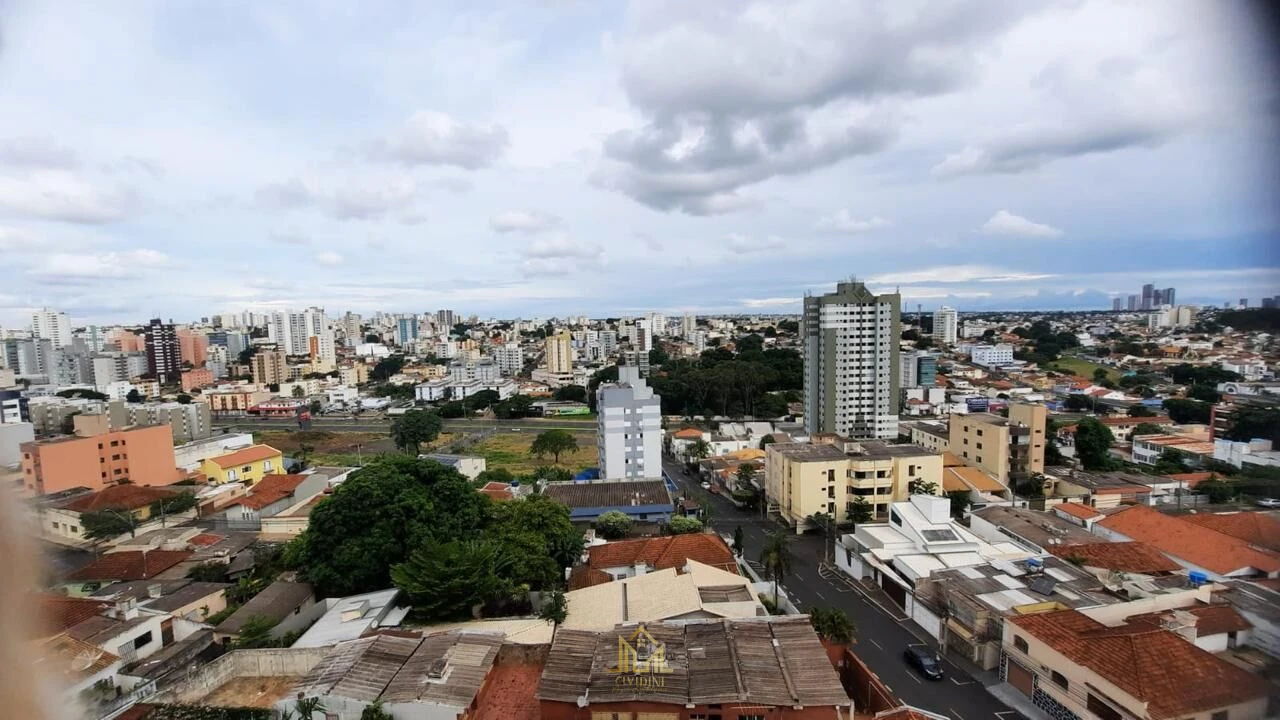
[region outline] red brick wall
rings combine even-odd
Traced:
[[[849,649],[843,655],[839,669],[842,683],[860,713],[873,714],[901,706],[901,702],[865,664]]]

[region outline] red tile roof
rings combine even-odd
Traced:
[[[541,706],[536,694],[543,670],[543,665],[525,664],[495,664],[489,672],[480,694],[476,699],[476,709],[472,719],[477,720],[539,720],[541,716]]]
[[[255,445],[238,451],[209,459],[209,461],[223,468],[235,467],[246,464],[271,458],[282,454],[280,451],[268,445]]]
[[[1199,483],[1217,477],[1215,472],[1193,472],[1172,474],[1165,476],[1167,479],[1186,483],[1188,488],[1194,489]]]
[[[1280,571],[1280,553],[1254,547],[1246,541],[1198,524],[1186,521],[1184,517],[1173,517],[1145,506],[1137,505],[1112,514],[1097,523],[1101,526],[1135,540],[1150,543],[1165,553],[1216,573],[1224,575],[1252,567],[1268,575]]]
[[[1173,633],[1141,622],[1117,627],[1108,627],[1075,610],[1060,611],[1010,617],[1007,621],[1048,645],[1074,663],[1092,671],[1147,705],[1148,714],[1157,720],[1195,715],[1267,696],[1268,686],[1265,680],[1216,657]]]
[[[1270,515],[1253,511],[1225,513],[1205,513],[1182,516],[1188,521],[1246,541],[1252,544],[1272,550],[1280,551],[1280,521]]]
[[[42,593],[37,596],[39,612],[45,624],[41,629],[50,634],[60,633],[98,614],[109,607],[108,603],[84,598],[76,598],[49,593]]]
[[[479,492],[488,496],[493,500],[500,501],[512,500],[514,496],[512,492],[509,484],[494,481],[486,482],[486,485],[479,489]]]
[[[68,575],[68,579],[74,581],[107,580],[127,581],[148,579],[174,566],[190,557],[194,553],[187,551],[175,551],[153,550],[151,551],[125,551],[105,554],[97,561]]]
[[[208,533],[201,533],[188,540],[188,544],[199,546],[207,546],[215,544],[226,538],[224,536]]]
[[[718,534],[698,533],[613,542],[589,548],[586,566],[590,569],[599,571],[612,567],[633,566],[642,562],[652,570],[675,569],[683,568],[690,559],[730,572],[738,573],[737,565],[732,552]],[[608,581],[608,576],[602,572],[598,575],[592,574],[590,579]],[[600,584],[590,581],[589,585]]]
[[[1143,542],[1122,542],[1110,543],[1097,543],[1062,545],[1050,545],[1046,548],[1055,556],[1071,561],[1078,560],[1084,565],[1114,570],[1118,572],[1143,573],[1177,572],[1183,567],[1165,555],[1157,548]]]
[[[266,476],[249,490],[249,494],[238,498],[227,505],[227,507],[242,506],[257,510],[292,496],[297,487],[309,476],[292,474],[274,474]]]
[[[1082,520],[1090,520],[1102,516],[1102,513],[1093,508],[1078,502],[1066,502],[1056,505],[1053,509]]]
[[[1202,605],[1179,609],[1196,616],[1196,635],[1200,637],[1231,632],[1241,632],[1249,630],[1253,627],[1233,606],[1226,604]],[[1125,619],[1127,623],[1147,622],[1159,628],[1163,619],[1172,615],[1173,610],[1168,610],[1131,616]]]
[[[171,498],[177,494],[176,490],[160,487],[142,486],[131,484],[122,484],[108,487],[96,492],[76,497],[62,504],[60,508],[80,513],[110,508],[128,510],[133,510],[146,507],[157,501]]]
[[[701,439],[703,435],[703,431],[697,428],[684,428],[675,432],[673,437],[679,439],[685,439],[696,440]]]

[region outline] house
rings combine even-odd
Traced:
[[[268,475],[285,472],[282,452],[268,445],[254,445],[247,448],[201,460],[200,469],[206,476],[209,483],[215,485],[234,482],[242,482],[251,485],[261,480]]]
[[[486,470],[486,461],[484,457],[450,454],[433,453],[419,456],[421,458],[431,460],[452,468],[458,471],[469,480],[474,481],[480,474]]]
[[[711,433],[696,427],[685,427],[668,434],[668,452],[678,458],[684,459],[690,448],[700,440],[708,444],[708,456],[710,452]]]
[[[175,567],[193,555],[192,551],[151,550],[153,551],[125,551],[106,553],[92,563],[69,574],[66,579],[72,583],[101,586],[113,582],[135,581],[155,578],[171,568]]]
[[[747,619],[714,619],[685,623],[630,624],[592,630],[558,629],[536,692],[542,720],[576,720],[583,717],[600,718],[748,718],[829,719],[853,716],[852,704],[826,652],[806,617],[766,617]],[[622,642],[637,650],[628,667],[618,667]],[[665,669],[656,682],[648,671],[654,666]]]
[[[241,631],[252,619],[262,617],[274,623],[270,635],[279,638],[290,632],[304,630],[325,611],[325,605],[316,603],[311,584],[277,580],[257,594],[214,628],[216,642],[223,643],[238,636]]]
[[[752,580],[690,559],[682,572],[669,568],[566,592],[567,618],[560,628],[604,630],[620,623],[668,621],[718,617],[754,617],[766,614]]]
[[[401,593],[396,587],[391,589],[340,598],[330,598],[323,600],[324,614],[293,643],[292,648],[323,647],[358,638],[372,630],[385,627],[397,627],[408,614],[410,607],[396,605]]]
[[[1272,657],[1280,657],[1280,587],[1271,580],[1265,585],[1261,583],[1241,580],[1230,580],[1220,584],[1226,588],[1215,596],[1215,600],[1227,601],[1252,626],[1249,635],[1249,643]]]
[[[942,474],[942,491],[947,494],[958,492],[966,493],[971,504],[978,506],[1010,500],[1013,496],[1011,491],[981,469],[974,467],[960,465],[944,467]]]
[[[600,481],[584,483],[549,483],[544,489],[543,494],[568,506],[573,522],[593,522],[602,514],[612,511],[622,512],[637,521],[652,523],[666,523],[670,518],[675,507],[666,483],[660,479],[618,481]]]
[[[738,574],[737,562],[731,550],[720,536],[708,533],[696,533],[629,540],[623,540],[588,547],[586,562],[573,568],[569,578],[569,588],[573,590],[666,569],[684,569],[690,560],[731,573]]]
[[[1125,623],[1109,626],[1077,610],[1061,610],[1010,617],[1004,627],[1002,677],[1052,717],[1138,718],[1156,720],[1179,718],[1263,718],[1267,713],[1267,682],[1204,650],[1175,633],[1146,622]]]
[[[123,662],[120,657],[101,648],[64,633],[32,643],[30,656],[40,669],[42,675],[55,685],[63,707],[82,706],[84,693],[108,684],[114,687]]]
[[[1206,574],[1209,579],[1218,580],[1231,578],[1280,577],[1280,553],[1255,546],[1245,540],[1179,517],[1171,516],[1144,506],[1132,506],[1114,513],[1094,525],[1093,533],[1110,541],[1135,540],[1151,544],[1185,568]]]
[[[1161,434],[1159,435],[1145,435],[1134,437],[1132,447],[1132,461],[1137,464],[1153,465],[1167,452],[1181,459],[1193,468],[1201,467],[1206,461],[1214,459],[1214,445],[1212,441],[1181,435]]]
[[[1181,572],[1183,567],[1170,559],[1157,548],[1144,542],[1097,542],[1084,544],[1050,545],[1045,549],[1055,556],[1086,568],[1117,573],[1152,575],[1164,575]]]
[[[140,612],[134,600],[127,600],[115,604],[102,612],[77,624],[66,631],[66,635],[112,653],[126,663],[149,656],[160,650],[164,643],[164,625],[169,619],[168,615]]]
[[[1062,544],[1078,544],[1104,541],[1099,537],[1084,530],[1076,524],[1060,518],[1054,514],[1010,506],[996,505],[974,510],[969,519],[971,532],[988,542],[1011,542],[1037,555],[1044,555],[1049,547]]]
[[[251,530],[260,529],[262,520],[276,515],[304,500],[320,495],[328,486],[327,478],[323,475],[309,474],[270,474],[251,487],[246,495],[239,497],[227,504],[219,515],[229,529]]]
[[[166,503],[172,502],[181,492],[180,488],[146,486],[128,484],[108,486],[98,491],[72,495],[65,499],[41,504],[39,513],[41,533],[46,537],[57,542],[76,544],[87,542],[85,531],[81,518],[82,514],[108,510],[131,514],[139,526],[135,531],[152,519],[153,510],[164,510]],[[169,522],[181,522],[195,516],[195,510],[189,510],[179,513],[165,513]]]
[[[494,501],[506,501],[514,499],[515,496],[512,491],[512,486],[506,483],[490,481],[477,491],[487,496]]]
[[[1184,520],[1248,542],[1252,545],[1274,551],[1280,552],[1280,521],[1274,515],[1250,510],[1246,511],[1213,513],[1200,513],[1182,516]]]
[[[203,622],[205,618],[223,611],[226,607],[225,590],[232,585],[227,583],[199,582],[183,578],[175,580],[145,580],[117,583],[109,585],[94,593],[93,598],[109,602],[132,600],[149,611],[165,613],[173,617],[180,617],[196,622]]]

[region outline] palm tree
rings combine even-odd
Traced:
[[[786,537],[781,531],[772,531],[767,534],[760,555],[760,561],[767,571],[774,586],[774,603],[776,607],[778,600],[778,588],[780,581],[790,572],[790,560]]]
[[[700,438],[686,447],[685,454],[686,464],[691,466],[696,464],[697,462],[710,456],[711,448],[709,444],[706,440]]]
[[[832,643],[846,645],[852,643],[856,628],[853,622],[844,610],[817,607],[811,610],[810,615],[811,623],[817,635],[822,639]]]

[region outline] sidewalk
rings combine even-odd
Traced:
[[[1014,710],[1030,720],[1053,720],[1052,716],[1034,705],[1031,700],[1007,682],[1001,682],[994,685],[988,686],[987,690],[995,697]]]

